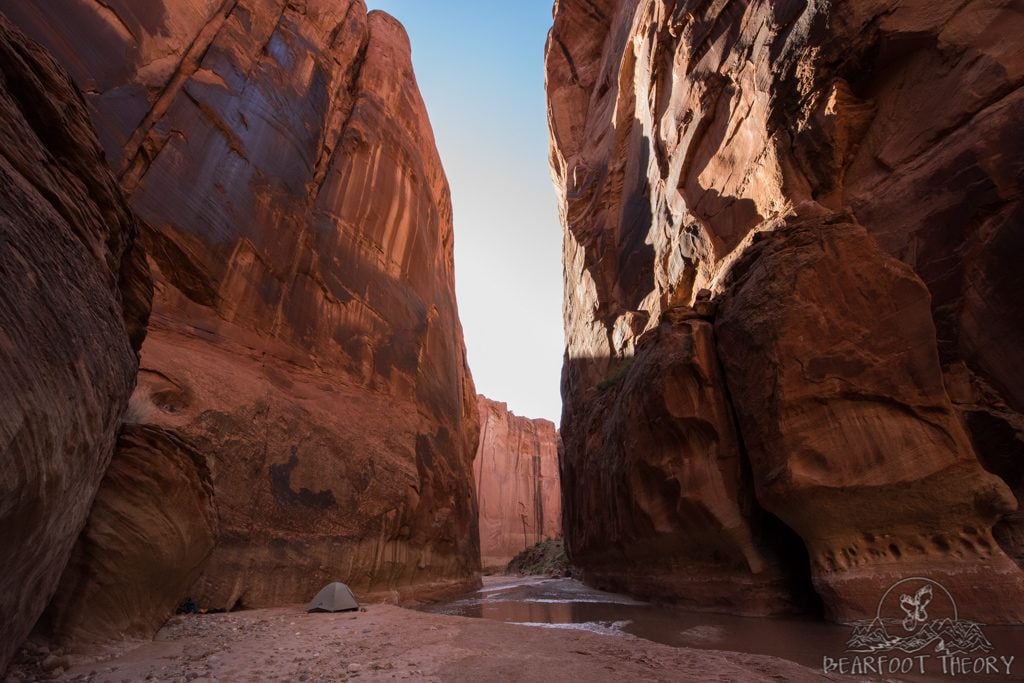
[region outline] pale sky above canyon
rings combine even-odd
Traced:
[[[559,390],[563,343],[561,307],[562,293],[561,236],[555,196],[548,169],[548,140],[544,86],[543,47],[551,21],[552,0],[518,0],[514,3],[473,0],[368,0],[369,8],[386,10],[404,24],[410,36],[417,79],[428,108],[438,146],[451,186],[454,207],[456,286],[470,364],[478,392],[505,403],[517,414],[559,421],[561,406]]]

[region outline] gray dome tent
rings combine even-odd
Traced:
[[[354,595],[347,585],[339,582],[333,582],[322,588],[308,606],[307,612],[337,612],[359,610],[359,605]]]

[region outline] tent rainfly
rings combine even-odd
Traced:
[[[338,612],[359,610],[359,605],[354,595],[347,585],[340,582],[332,582],[320,590],[307,608],[307,612]]]

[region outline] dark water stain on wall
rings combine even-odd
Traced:
[[[336,500],[332,491],[328,489],[314,492],[308,488],[304,487],[296,491],[292,489],[291,480],[291,475],[298,464],[297,446],[292,446],[289,462],[270,466],[270,476],[275,497],[278,501],[284,504],[300,505],[318,509],[325,509],[336,505]]]

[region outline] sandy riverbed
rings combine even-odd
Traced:
[[[669,647],[624,634],[606,635],[580,630],[538,628],[470,618],[425,613],[388,605],[369,605],[364,613],[306,614],[301,606],[211,615],[193,615],[174,617],[151,643],[124,643],[100,660],[82,655],[71,655],[68,668],[55,680],[116,682],[131,681],[315,681],[416,679],[438,681],[665,681],[798,681],[823,679],[816,672],[779,658]]]

